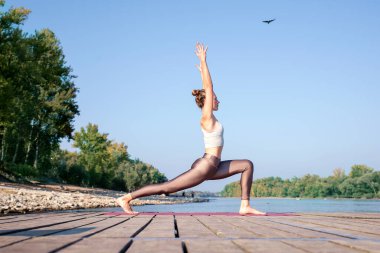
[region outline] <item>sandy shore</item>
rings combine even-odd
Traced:
[[[64,210],[90,208],[119,207],[114,198],[126,194],[123,192],[95,188],[88,188],[69,185],[57,184],[44,184],[29,185],[13,183],[8,183],[0,182],[0,215],[11,213],[22,213],[48,211],[55,210]],[[190,198],[174,197],[161,195],[159,196],[152,196],[139,199],[135,199],[131,201],[131,205],[162,204],[174,204],[194,202],[203,202],[208,200],[201,198]]]

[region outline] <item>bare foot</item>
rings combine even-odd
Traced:
[[[262,212],[250,207],[250,206],[246,207],[241,207],[239,213],[239,214],[243,215],[248,214],[266,215],[266,212]]]
[[[131,202],[131,197],[130,199],[129,195],[125,195],[127,196],[123,196],[116,199],[116,202],[121,206],[125,213],[132,214],[138,214],[138,212],[133,211],[130,205],[129,204],[130,200]]]

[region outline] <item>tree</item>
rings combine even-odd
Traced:
[[[40,153],[46,155],[40,158],[49,159],[51,150],[56,149],[61,139],[66,137],[71,138],[74,129],[72,123],[75,115],[79,114],[78,107],[75,101],[77,90],[72,80],[75,76],[71,75],[71,68],[65,65],[65,59],[59,42],[55,37],[54,33],[47,29],[45,29],[37,32],[31,39],[33,47],[34,58],[34,62],[38,62],[37,66],[39,77],[36,81],[37,87],[36,95],[37,99],[32,122],[33,122],[32,129],[35,128],[36,130],[34,142],[35,146],[34,165],[37,168]]]
[[[100,133],[97,125],[89,123],[86,128],[82,128],[74,134],[74,147],[79,148],[78,158],[77,163],[85,168],[87,181],[86,183],[89,185],[128,191],[136,189],[148,184],[165,182],[168,179],[154,167],[139,160],[131,160],[127,150],[127,146],[123,143],[118,143],[107,139],[109,134]]]
[[[124,179],[127,191],[132,191],[142,187],[149,184],[153,184],[160,183],[168,181],[167,180],[166,176],[158,171],[157,169],[152,166],[147,164],[140,161],[135,162],[131,163],[126,162],[121,164],[121,167],[124,172]]]
[[[234,182],[227,184],[221,192],[221,196],[228,197],[234,197],[241,196],[241,192],[240,183],[238,182]]]
[[[15,84],[14,86],[15,80],[19,78],[19,72],[23,57],[21,56],[26,52],[25,40],[22,31],[19,27],[26,20],[30,10],[22,8],[13,8],[4,12],[0,10],[0,161],[4,161],[6,158],[6,152],[8,149],[7,137],[13,132],[9,129],[13,124],[17,117],[14,106],[18,102],[17,97],[18,93]],[[4,7],[6,1],[0,0],[0,8]]]
[[[52,163],[52,169],[48,172],[50,177],[62,182],[77,185],[84,185],[87,179],[86,169],[80,164],[78,162],[78,153],[74,152],[70,152],[66,150],[58,150],[53,153],[51,157]]]
[[[333,170],[333,174],[332,177],[336,179],[340,179],[345,177],[345,173],[344,169],[340,168],[337,168]]]
[[[52,31],[45,29],[38,31],[31,35],[23,32],[20,27],[26,19],[30,11],[23,8],[11,8],[10,10],[0,13],[0,111],[0,158],[2,162],[31,165],[42,174],[46,174],[50,167],[50,157],[52,152],[57,149],[62,138],[72,138],[74,116],[80,114],[75,100],[78,90],[71,79],[76,78],[71,74],[72,69],[66,65],[65,58],[60,43]],[[4,1],[0,1],[0,6],[4,7]]]
[[[108,145],[107,148],[107,152],[108,152],[110,156],[110,160],[111,166],[115,168],[120,164],[127,161],[130,161],[130,157],[127,151],[127,146],[123,143],[119,143],[113,142]]]
[[[362,176],[359,178],[360,180],[359,182],[365,187],[366,191],[368,197],[373,198],[378,196],[380,191],[380,172],[378,171],[371,173],[367,173]],[[370,191],[370,195],[369,193]]]
[[[86,170],[89,176],[87,184],[95,186],[107,187],[108,185],[107,181],[109,179],[107,174],[109,166],[110,156],[108,149],[111,143],[107,138],[108,134],[99,133],[97,125],[89,123],[85,128],[82,127],[79,132],[74,133],[74,142],[73,146],[80,149],[78,157],[78,161]]]
[[[349,174],[349,177],[354,178],[363,176],[364,174],[371,173],[375,170],[374,169],[369,167],[365,165],[353,165]]]

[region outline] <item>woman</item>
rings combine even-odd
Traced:
[[[200,123],[202,131],[204,135],[205,149],[205,153],[202,158],[197,159],[192,165],[190,169],[170,181],[158,184],[148,185],[117,199],[118,203],[123,209],[127,213],[135,214],[129,203],[132,199],[157,194],[168,194],[196,186],[206,180],[214,180],[228,177],[241,172],[241,181],[240,179],[242,193],[241,198],[241,204],[239,212],[242,215],[251,213],[254,214],[266,214],[250,207],[249,200],[254,168],[253,163],[249,160],[235,160],[221,161],[221,157],[223,146],[223,127],[212,112],[218,110],[219,102],[213,90],[213,85],[206,61],[207,46],[206,49],[203,44],[197,43],[195,52],[200,61],[198,68],[201,74],[203,86],[203,90],[193,90],[192,94],[195,98],[197,104],[202,110],[202,115]]]

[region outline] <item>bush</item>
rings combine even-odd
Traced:
[[[13,173],[19,176],[30,178],[36,177],[38,176],[38,172],[36,169],[29,165],[25,164],[10,164],[6,167],[8,167],[8,171],[9,170]]]

